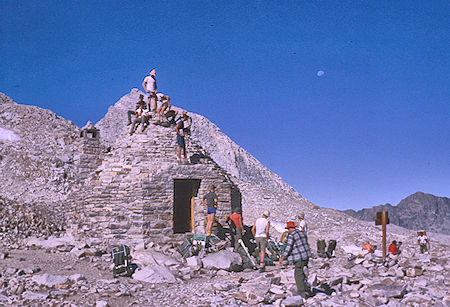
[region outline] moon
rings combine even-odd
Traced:
[[[322,70],[318,70],[320,71],[317,71],[317,76],[320,77],[324,75],[326,73]]]

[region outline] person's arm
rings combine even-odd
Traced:
[[[269,239],[269,234],[270,222],[269,220],[266,226],[265,233],[266,231],[266,238]]]
[[[252,231],[253,236],[255,236],[256,231],[255,233],[256,229],[256,222],[252,227],[251,231]]]
[[[293,247],[293,236],[289,235],[288,236],[286,247],[284,252],[281,258],[280,259],[279,263],[282,264],[282,263],[287,255],[288,256],[291,252]]]
[[[305,225],[303,221],[303,219],[301,223],[300,221],[300,230],[304,232],[305,230],[304,224]]]
[[[175,130],[178,136],[179,135],[181,138],[182,136],[180,132],[179,125],[176,125]],[[204,204],[203,198],[202,201]]]
[[[241,228],[241,234],[243,234],[243,229],[244,229],[242,220],[242,216],[240,216],[238,220],[239,227]]]
[[[146,82],[145,78],[142,84],[142,85],[144,89],[147,93],[149,92],[146,87],[147,82]]]
[[[170,97],[169,96],[165,96],[167,97],[168,105],[169,110],[171,108]]]
[[[205,196],[203,196],[201,200],[201,203],[207,207],[207,205],[205,201],[204,200]],[[177,132],[178,134],[178,131]]]

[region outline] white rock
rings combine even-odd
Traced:
[[[26,292],[22,293],[22,297],[27,300],[45,300],[48,296],[48,294],[47,293],[43,293],[28,291],[24,291]]]
[[[165,255],[152,249],[147,249],[143,250],[137,250],[132,253],[133,261],[140,266],[144,267],[149,266],[159,265],[166,266],[179,265],[180,262],[173,258]]]
[[[165,282],[169,283],[173,283],[177,282],[175,277],[170,270],[163,266],[148,266],[146,267],[145,267],[141,270],[135,272],[132,277],[133,279],[147,282],[152,283],[161,283]]]
[[[291,296],[282,301],[282,304],[287,307],[291,307],[302,306],[304,303],[304,299],[300,296]]]
[[[187,266],[194,267],[202,267],[202,260],[197,256],[194,256],[186,258],[186,262]]]
[[[202,262],[204,267],[210,269],[221,269],[225,270],[230,271],[234,269],[234,267],[242,265],[242,261],[241,256],[237,253],[231,252],[226,250],[222,250],[216,253],[209,254],[203,258]]]
[[[100,301],[96,301],[96,305],[94,306],[99,307],[108,307],[109,305],[106,301],[102,300],[98,300]]]
[[[58,285],[66,284],[70,281],[69,280],[66,276],[52,275],[46,273],[41,275],[36,275],[32,277],[32,280],[38,284],[43,286],[52,287]]]
[[[76,282],[83,280],[85,280],[86,279],[84,275],[82,274],[72,274],[74,275],[70,275],[69,278],[71,281]]]

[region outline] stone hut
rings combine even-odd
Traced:
[[[86,180],[81,190],[74,193],[73,227],[77,235],[101,239],[110,245],[133,241],[138,242],[161,242],[184,237],[185,233],[204,233],[204,224],[206,209],[201,203],[201,197],[207,193],[210,186],[214,183],[219,200],[217,216],[221,221],[225,215],[231,213],[232,207],[240,207],[240,191],[233,182],[231,176],[208,157],[200,159],[196,164],[180,165],[176,158],[176,133],[174,129],[151,124],[145,132],[137,132],[131,137],[126,133],[119,137],[110,152],[103,154],[101,163]],[[188,157],[194,154],[204,154],[203,149],[192,140],[186,137]]]

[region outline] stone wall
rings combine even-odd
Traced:
[[[197,195],[194,199],[194,224],[196,232],[203,232],[204,218],[206,214],[206,209],[201,203],[201,197],[207,193],[210,186],[215,184],[219,200],[217,216],[221,218],[226,214],[231,214],[231,190],[234,185],[229,175],[209,158],[201,159],[201,163],[192,165],[180,165],[176,159],[176,134],[174,129],[154,125],[150,125],[145,132],[138,132],[132,136],[126,135],[119,137],[109,153],[104,154],[102,163],[87,178],[83,187],[73,195],[74,210],[72,215],[72,219],[77,234],[104,239],[109,244],[116,244],[138,240],[157,242],[180,236],[173,233],[174,179],[201,179]],[[191,140],[187,140],[188,157],[194,153],[203,153],[203,149]],[[92,144],[87,140],[84,148],[88,151]],[[95,150],[92,146],[92,159],[95,159]]]

